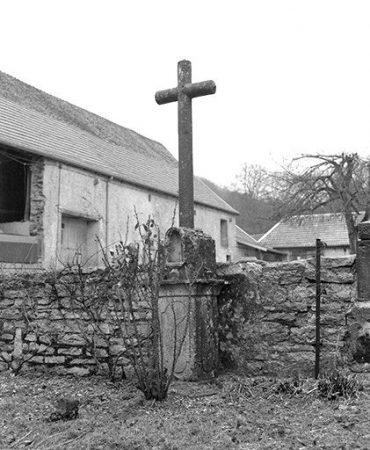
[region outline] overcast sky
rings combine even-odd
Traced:
[[[193,100],[194,159],[195,173],[222,185],[230,184],[244,162],[272,167],[284,158],[303,153],[355,151],[368,156],[370,147],[370,0],[254,0],[1,0],[0,55],[0,70],[47,92],[91,111],[162,143],[177,157],[177,107],[176,103],[158,106],[154,99],[155,91],[175,87],[177,83],[177,62],[185,58],[192,62],[193,82],[213,79],[217,86],[217,94]]]

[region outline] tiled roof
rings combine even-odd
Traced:
[[[343,214],[336,214],[328,213],[326,214],[319,214],[296,216],[281,221],[269,230],[258,242],[262,245],[275,248],[288,248],[315,247],[316,243],[316,239],[320,239],[329,246],[349,246],[349,240],[345,220]]]
[[[161,144],[145,137],[131,130],[110,121],[97,115],[44,92],[17,79],[0,71],[0,96],[28,109],[38,112],[47,117],[72,126],[88,133],[108,143],[123,147],[128,147],[133,148],[136,152],[141,153],[147,156],[158,157],[161,159],[176,161],[170,152]]]
[[[241,228],[238,226],[236,226],[236,242],[243,245],[262,250],[266,250],[267,249],[260,244],[250,235]]]
[[[0,72],[0,143],[109,176],[137,185],[178,197],[178,167],[176,159],[160,144],[61,100],[44,93]],[[202,182],[199,178],[195,177],[194,187],[195,193],[195,202],[235,214],[238,213]]]

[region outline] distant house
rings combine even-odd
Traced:
[[[290,260],[303,259],[309,258],[315,256],[316,239],[323,241],[326,245],[322,250],[322,255],[330,257],[344,256],[350,254],[349,238],[345,220],[343,214],[337,214],[327,213],[325,214],[317,214],[297,216],[282,220],[275,225],[259,239],[258,243],[282,251],[287,252]]]
[[[79,261],[91,266],[99,265],[101,258],[101,247],[108,247],[122,240],[131,240],[134,236],[135,214],[144,222],[151,214],[164,232],[171,226],[178,195],[178,162],[164,146],[132,131],[32,87],[0,71],[0,265],[15,268],[45,268],[54,267],[68,261]],[[195,177],[195,225],[216,240],[216,254],[219,261],[232,260],[235,247],[235,218],[238,213],[200,180]]]
[[[281,251],[266,247],[262,245],[250,235],[237,225],[236,227],[236,250],[234,254],[234,260],[236,261],[250,259],[255,259],[269,261],[281,261],[287,259],[287,254]]]

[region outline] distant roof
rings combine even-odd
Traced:
[[[45,93],[0,71],[0,143],[11,147],[16,148],[109,176],[129,183],[172,195],[178,197],[178,165],[176,160],[164,146],[139,134],[62,100]],[[195,202],[234,214],[238,213],[199,179],[194,177]]]
[[[348,233],[345,220],[343,214],[325,213],[327,214],[317,214],[296,216],[280,221],[275,225],[259,240],[259,244],[275,248],[292,248],[315,247],[316,243],[316,239],[320,239],[330,247],[341,246],[349,246],[349,242]]]
[[[260,243],[250,235],[238,226],[236,224],[236,240],[237,244],[243,245],[245,246],[254,248],[262,251],[265,252],[276,254],[286,255],[286,253],[274,249],[270,247],[265,246]]]
[[[253,234],[252,237],[257,241],[258,241],[263,237],[265,233],[261,233],[259,234]]]
[[[241,228],[240,227],[236,225],[236,242],[243,245],[254,248],[264,251],[266,251],[266,248],[257,242],[254,238]]]

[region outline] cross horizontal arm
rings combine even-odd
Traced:
[[[197,83],[187,84],[183,87],[182,92],[188,96],[190,98],[194,98],[202,96],[211,95],[215,93],[216,91],[216,86],[214,82],[215,81],[210,80],[206,81]]]
[[[178,88],[172,88],[174,89],[169,89],[156,92],[155,97],[156,101],[159,105],[177,101],[178,99],[178,95],[179,91]]]
[[[209,80],[203,82],[195,83],[191,83],[187,84],[181,88],[178,87],[176,88],[159,91],[155,94],[155,99],[158,105],[174,102],[178,101],[178,97],[179,91],[186,95],[190,98],[194,98],[202,96],[211,95],[216,92],[216,86],[213,80]]]

